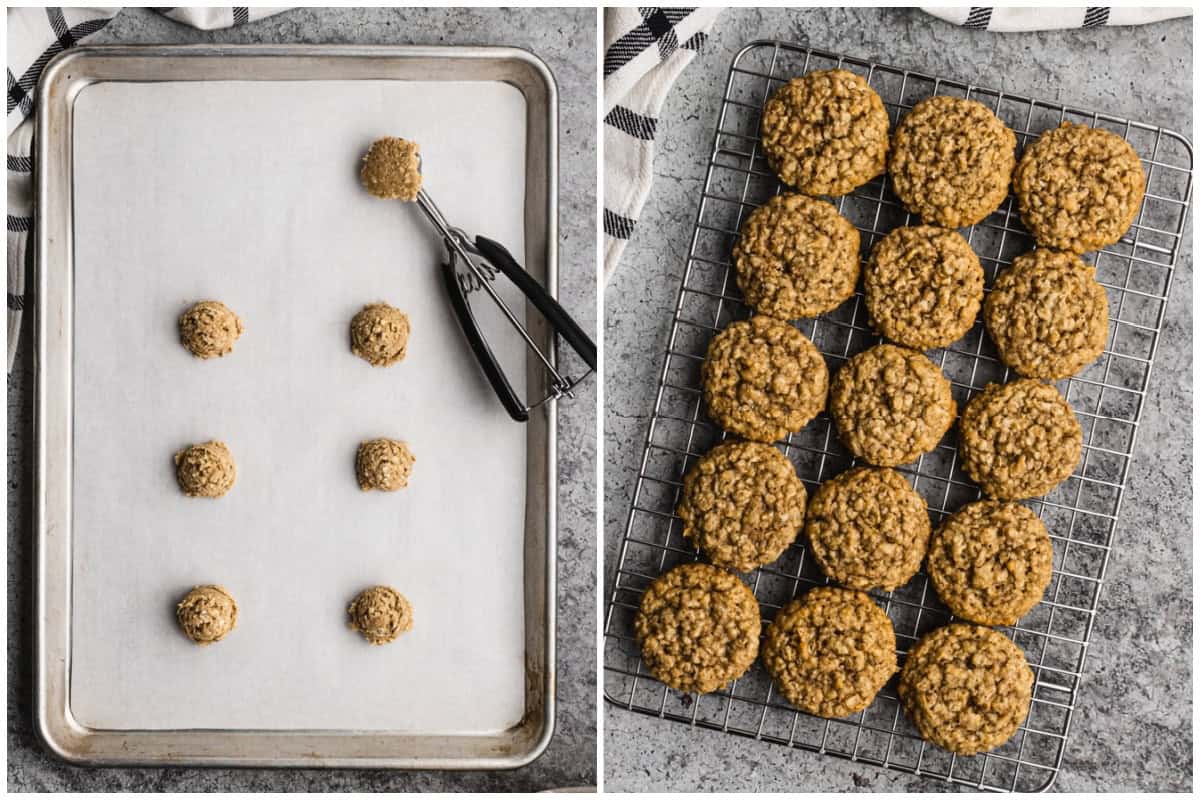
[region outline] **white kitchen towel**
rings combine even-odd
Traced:
[[[960,26],[997,32],[1015,32],[1145,24],[1190,15],[1192,10],[1187,7],[1070,7],[1015,8],[1011,7],[922,7],[923,11],[944,20]]]
[[[36,86],[46,64],[61,51],[71,48],[103,28],[120,11],[120,7],[92,7],[82,8],[37,7],[33,8],[8,8],[7,15],[8,108],[7,113],[7,288],[8,292],[7,369],[11,372],[16,354],[22,311],[27,301],[26,282],[26,249],[34,223],[32,201],[32,148]],[[257,20],[288,9],[283,8],[207,7],[178,7],[158,10],[173,20],[201,29],[222,28]]]
[[[609,8],[605,9],[604,97],[604,193],[603,214],[605,279],[611,276],[634,230],[653,181],[654,142],[658,129],[658,118],[667,94],[678,76],[699,52],[721,10],[717,8]]]
[[[227,28],[261,19],[290,9],[284,8],[216,7],[177,7],[173,8],[156,9],[169,18],[198,29],[209,30]]]

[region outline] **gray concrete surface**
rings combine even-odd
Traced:
[[[66,765],[43,751],[32,732],[30,716],[32,615],[30,594],[32,543],[32,398],[35,368],[26,337],[8,386],[8,789],[14,791],[531,791],[567,786],[596,784],[596,743],[594,615],[595,559],[595,378],[582,387],[577,400],[559,405],[559,538],[558,729],[546,753],[529,767],[511,772],[469,773],[304,770],[92,769]],[[93,41],[131,43],[211,43],[505,44],[528,48],[548,62],[560,89],[560,298],[587,331],[595,331],[595,12],[591,9],[478,10],[373,9],[297,9],[235,30],[208,33],[191,30],[145,10],[126,9]],[[26,314],[24,336],[30,336],[32,314]]]
[[[626,520],[665,342],[690,239],[726,72],[735,53],[753,38],[778,38],[1050,100],[1080,105],[1172,128],[1192,138],[1192,20],[1184,19],[1138,28],[1002,35],[958,29],[912,9],[726,10],[703,54],[687,69],[667,101],[660,123],[655,185],[633,240],[606,291],[605,531],[606,589],[611,585],[613,560]],[[1184,791],[1192,789],[1192,594],[1191,455],[1192,251],[1190,229],[1180,259],[1113,552],[1065,759],[1055,789],[1062,791]],[[924,779],[636,715],[610,706],[604,710],[606,790],[888,791],[939,790],[947,787]]]

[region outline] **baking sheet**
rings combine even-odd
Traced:
[[[523,542],[525,527],[526,429],[509,419],[474,365],[445,299],[437,269],[442,247],[415,207],[372,199],[357,184],[358,160],[374,137],[398,134],[421,143],[427,187],[451,221],[524,251],[525,100],[517,89],[500,83],[364,81],[100,83],[87,86],[75,101],[75,219],[73,581],[70,698],[73,714],[83,726],[111,729],[354,729],[433,733],[496,732],[514,725],[524,714]],[[413,329],[407,359],[389,369],[376,369],[348,353],[348,320],[363,304],[384,299],[408,313]],[[345,626],[345,607],[357,591],[378,582],[397,586],[415,606],[415,629],[387,647],[371,647]],[[214,438],[227,442],[238,464],[237,485],[218,501],[186,498],[175,487],[171,454],[183,445]],[[199,299],[221,299],[242,317],[246,330],[230,356],[197,362],[178,344],[175,320],[184,307]],[[223,642],[201,649],[181,636],[172,606],[193,584],[225,584],[240,604],[237,629]],[[383,436],[405,439],[417,457],[409,489],[393,494],[360,492],[354,480],[353,455],[360,440]],[[493,343],[515,386],[526,385],[519,339],[507,336]]]

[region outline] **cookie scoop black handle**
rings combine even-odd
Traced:
[[[529,418],[529,412],[516,394],[481,333],[459,279],[452,258],[442,265],[443,278],[455,314],[462,330],[477,360],[498,397],[511,417],[518,422],[526,422]]]
[[[562,307],[545,289],[542,285],[525,271],[501,244],[481,236],[476,236],[475,244],[483,257],[507,276],[533,304],[556,332],[560,334],[592,371],[596,370],[597,358],[596,345]]]

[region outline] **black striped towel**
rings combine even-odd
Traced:
[[[699,51],[721,10],[717,8],[607,8],[605,12],[604,97],[604,199],[603,210],[605,278],[611,275],[636,225],[637,219],[651,187],[655,139],[661,107],[674,81]]]
[[[1014,32],[1107,26],[1139,25],[1190,15],[1192,10],[1187,7],[1165,8],[1130,7],[1046,7],[1042,8],[982,7],[922,7],[923,11],[957,25],[998,32]]]
[[[8,307],[7,368],[11,373],[16,352],[22,312],[26,304],[26,247],[33,226],[32,181],[33,162],[32,153],[34,98],[37,83],[46,64],[57,54],[76,45],[104,27],[120,11],[120,7],[93,7],[83,8],[36,7],[32,8],[8,8],[7,13],[8,38],[7,61],[8,72],[7,149],[8,192],[7,243]],[[202,30],[223,28],[256,20],[287,10],[283,8],[213,7],[177,7],[156,10],[174,20]]]

